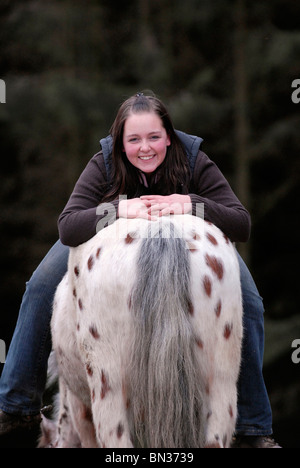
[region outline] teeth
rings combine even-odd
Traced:
[[[155,156],[141,157],[142,156],[138,157],[143,160],[148,160],[153,158]]]

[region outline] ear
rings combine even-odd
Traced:
[[[170,146],[171,144],[171,140],[170,135],[167,135],[167,142],[166,146]]]

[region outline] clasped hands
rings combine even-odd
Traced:
[[[184,214],[191,213],[192,207],[191,199],[189,195],[173,194],[168,196],[154,195],[146,195],[139,198],[120,200],[118,213],[119,217],[128,218],[142,218],[154,221],[159,217],[174,214]]]

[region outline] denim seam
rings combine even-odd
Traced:
[[[243,436],[269,436],[273,434],[272,426],[271,428],[258,428],[245,425],[239,425],[241,426],[237,426],[235,431],[236,435]]]

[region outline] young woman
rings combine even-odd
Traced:
[[[29,427],[38,422],[46,378],[47,362],[51,347],[50,326],[52,303],[55,290],[67,269],[69,246],[76,246],[90,239],[107,220],[107,213],[101,206],[112,206],[112,217],[143,217],[149,219],[174,213],[191,213],[197,216],[197,207],[204,205],[204,218],[217,226],[233,241],[246,242],[250,234],[250,216],[234,194],[226,180],[217,167],[200,149],[202,139],[175,131],[166,108],[158,98],[140,93],[122,103],[109,136],[101,141],[102,150],[93,157],[81,175],[67,204],[58,221],[60,239],[49,252],[29,281],[23,299],[17,324],[0,382],[0,435],[7,433],[17,427]],[[239,389],[237,436],[234,447],[277,448],[277,444],[271,439],[272,429],[272,414],[262,374],[264,336],[263,325],[263,304],[253,280],[243,260],[239,257],[244,308],[244,321],[245,333]]]

